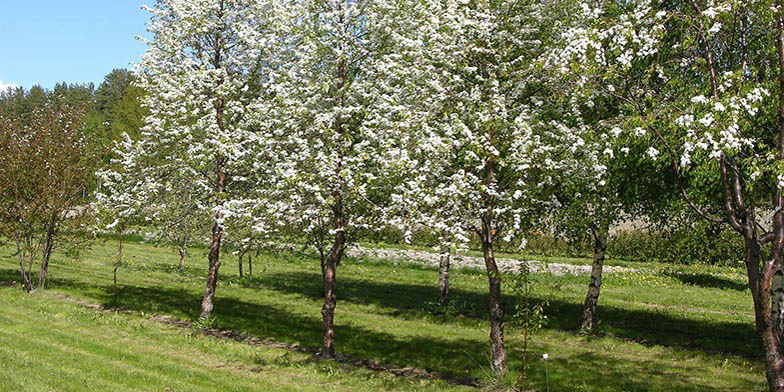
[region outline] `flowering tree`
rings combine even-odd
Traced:
[[[634,219],[643,220],[653,225],[671,224],[670,217],[683,213],[683,204],[679,202],[679,196],[668,182],[674,178],[666,163],[653,162],[638,158],[647,148],[647,143],[626,139],[606,138],[602,144],[607,146],[599,158],[605,168],[601,181],[591,176],[575,176],[561,182],[561,187],[555,194],[557,202],[549,214],[554,232],[570,240],[582,241],[586,239],[592,244],[593,260],[589,283],[583,308],[581,332],[590,333],[594,328],[602,281],[603,268],[610,235],[610,228],[620,223]],[[601,111],[603,104],[614,106],[611,102],[604,101],[597,105],[595,111]],[[615,118],[606,118],[593,126],[601,127],[600,123],[606,120],[611,123]],[[598,136],[609,133],[597,132]],[[659,172],[652,177],[651,172]]]
[[[150,201],[146,207],[149,223],[156,229],[150,234],[156,243],[166,245],[176,249],[180,258],[178,268],[182,272],[188,253],[188,246],[194,243],[202,243],[210,227],[211,219],[209,212],[200,207],[198,203],[201,191],[191,180],[198,177],[197,173],[189,172],[187,167],[182,170],[170,173],[156,189],[155,194],[151,195]]]
[[[565,72],[577,71],[587,75],[585,82],[598,84],[625,103],[623,110],[626,129],[651,143],[646,154],[652,159],[667,159],[676,175],[676,184],[685,203],[705,220],[727,225],[744,237],[747,274],[755,311],[755,321],[765,352],[767,377],[771,391],[784,391],[784,358],[782,354],[782,302],[784,295],[781,279],[782,255],[784,248],[784,198],[782,194],[784,183],[784,30],[780,2],[770,1],[689,1],[659,4],[646,1],[604,3],[600,9],[584,4],[586,18],[569,32],[569,44],[555,56]],[[689,183],[699,184],[698,191],[689,191]],[[751,26],[769,26],[773,28],[755,29]]]
[[[305,235],[320,254],[324,285],[324,304],[322,310],[324,329],[323,357],[334,357],[334,313],[336,305],[336,272],[345,250],[361,230],[374,229],[384,225],[384,207],[405,160],[405,147],[415,141],[406,131],[409,127],[409,114],[397,103],[404,91],[406,71],[400,64],[422,46],[419,38],[408,35],[418,18],[410,16],[416,7],[405,0],[304,0],[278,4],[276,40],[279,47],[272,62],[275,66],[266,90],[273,92],[272,96],[263,96],[256,105],[259,121],[268,131],[267,153],[274,154],[269,172],[276,182],[266,193],[265,214]]]
[[[490,306],[490,336],[493,371],[500,375],[506,371],[500,273],[495,260],[494,249],[497,239],[524,245],[526,231],[536,224],[548,205],[559,177],[566,174],[569,168],[589,167],[599,174],[603,169],[596,161],[595,145],[586,137],[587,130],[580,118],[577,99],[564,106],[552,105],[544,98],[559,90],[559,80],[537,71],[542,41],[549,35],[546,15],[558,9],[555,5],[536,2],[446,1],[433,3],[427,29],[428,33],[427,52],[417,65],[425,93],[418,95],[423,134],[421,140],[409,154],[416,159],[409,170],[417,176],[405,182],[396,201],[412,209],[419,210],[427,226],[449,234],[464,245],[474,234],[480,239],[489,282]]]
[[[151,197],[151,177],[146,175],[143,164],[138,160],[143,154],[142,146],[136,143],[125,132],[119,140],[115,142],[114,156],[111,160],[110,164],[97,172],[100,186],[96,194],[96,202],[91,206],[97,213],[97,232],[114,232],[119,238],[117,257],[114,262],[113,275],[113,303],[117,303],[117,284],[118,270],[122,266],[123,256],[123,241],[128,232],[134,224],[145,223],[144,216]]]
[[[150,110],[134,159],[143,163],[147,174],[156,185],[175,186],[175,182],[162,180],[177,172],[183,172],[193,177],[189,180],[199,191],[194,197],[193,206],[212,215],[208,274],[199,317],[209,317],[212,311],[220,261],[221,242],[227,221],[235,209],[243,206],[242,192],[247,189],[245,173],[248,169],[249,145],[256,141],[256,136],[248,126],[249,103],[255,95],[265,64],[259,59],[264,44],[263,29],[265,24],[263,3],[249,0],[160,0],[155,7],[146,9],[152,14],[148,29],[153,36],[138,68],[139,84],[148,93],[143,105]]]
[[[0,189],[0,234],[16,243],[22,287],[28,292],[34,289],[32,270],[34,263],[39,259],[38,289],[45,288],[51,255],[55,249],[69,243],[76,243],[85,234],[85,219],[90,211],[78,207],[84,205],[87,188],[91,185],[97,158],[96,150],[84,136],[84,109],[58,102],[55,93],[44,97],[42,102],[25,115],[19,114],[9,117],[0,116],[0,181],[3,185]]]

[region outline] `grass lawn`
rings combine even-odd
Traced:
[[[0,383],[4,390],[311,390],[471,390],[444,382],[395,376],[337,363],[313,360],[312,356],[266,347],[255,347],[193,334],[147,320],[149,314],[162,314],[189,320],[197,318],[206,269],[206,255],[195,249],[185,272],[177,273],[178,256],[170,250],[137,243],[125,243],[126,265],[120,271],[119,307],[135,311],[129,314],[107,314],[55,299],[52,294],[59,293],[96,303],[111,303],[112,264],[118,244],[109,241],[97,243],[77,261],[56,256],[50,269],[49,290],[29,296],[9,287],[0,288]],[[549,382],[551,391],[685,391],[689,390],[750,391],[765,389],[761,349],[753,329],[751,300],[740,272],[729,268],[651,265],[651,271],[605,276],[599,311],[599,334],[590,338],[576,335],[588,277],[537,275],[536,301],[546,301],[547,326],[532,337],[527,389],[546,390],[542,353],[548,353]],[[436,270],[401,263],[348,259],[338,268],[338,306],[336,312],[336,351],[399,366],[414,367],[452,376],[478,379],[490,386],[486,278],[481,272],[460,270],[452,274],[454,305],[446,315],[434,309]],[[239,279],[235,256],[224,257],[214,313],[218,325],[275,341],[293,343],[317,350],[321,343],[321,308],[322,285],[318,261],[300,254],[276,253],[254,259],[254,278]],[[506,330],[510,381],[519,378],[521,347],[520,330],[510,324]],[[0,248],[0,282],[18,281],[18,271],[10,248]],[[511,310],[514,299],[507,296],[507,311]]]

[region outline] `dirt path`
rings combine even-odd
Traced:
[[[369,248],[354,246],[347,250],[348,255],[354,257],[367,257],[382,260],[394,260],[419,263],[434,266],[439,266],[439,254],[425,251],[388,248]],[[535,260],[521,260],[498,258],[496,262],[502,271],[518,271],[522,265],[527,265],[530,271],[550,273],[557,276],[590,274],[592,266],[561,263],[551,263]],[[451,266],[458,268],[464,268],[484,270],[485,266],[483,259],[480,257],[461,255],[452,256]],[[604,273],[638,272],[638,269],[604,265]]]

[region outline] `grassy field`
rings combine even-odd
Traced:
[[[60,300],[54,294],[63,294],[93,303],[108,304],[112,301],[111,279],[116,242],[97,243],[77,261],[58,256],[52,264],[49,290],[27,296],[10,287],[0,288],[0,382],[4,390],[178,390],[472,390],[445,382],[396,376],[341,363],[314,360],[310,355],[216,339],[148,320],[153,313],[189,320],[197,318],[206,267],[202,251],[196,250],[185,271],[177,273],[175,252],[137,243],[125,244],[126,264],[120,272],[119,306],[131,313],[105,313]],[[750,297],[739,270],[690,266],[653,265],[646,272],[606,275],[600,301],[598,335],[586,337],[576,334],[588,277],[538,275],[534,300],[546,302],[547,325],[533,336],[526,389],[546,390],[542,353],[548,353],[549,386],[552,391],[662,391],[683,390],[750,391],[765,389],[761,351],[754,332]],[[338,307],[336,311],[336,342],[338,352],[400,366],[414,367],[458,378],[473,378],[490,389],[486,278],[480,271],[456,271],[453,275],[453,305],[446,314],[434,308],[436,270],[401,263],[348,259],[338,269]],[[276,253],[254,259],[254,278],[239,279],[235,257],[224,257],[214,314],[218,325],[273,341],[296,344],[315,350],[320,347],[322,330],[320,312],[322,288],[318,261],[302,254]],[[506,333],[510,372],[506,385],[519,377],[521,349],[520,330],[509,323]],[[0,248],[0,282],[19,281],[10,248]],[[515,300],[506,296],[507,310]]]

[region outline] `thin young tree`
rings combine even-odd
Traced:
[[[194,244],[203,244],[209,230],[211,221],[210,214],[198,205],[200,198],[199,194],[202,190],[190,181],[199,175],[190,171],[186,166],[182,171],[174,171],[164,178],[149,199],[146,207],[148,222],[155,230],[149,234],[156,244],[164,245],[172,248],[178,252],[179,258],[178,270],[182,272],[189,252],[189,247]]]
[[[415,142],[409,135],[408,113],[396,102],[403,92],[407,70],[401,67],[402,59],[412,57],[412,53],[421,49],[421,38],[409,35],[419,17],[410,17],[416,7],[406,0],[307,0],[279,4],[275,14],[279,16],[275,40],[279,47],[272,62],[277,65],[266,90],[275,93],[259,101],[257,108],[261,122],[273,141],[267,148],[275,154],[272,178],[278,179],[265,196],[275,208],[279,222],[302,233],[319,252],[324,286],[324,303],[322,307],[324,339],[321,357],[332,358],[335,354],[335,320],[337,271],[346,249],[356,238],[358,231],[378,228],[384,225],[384,210],[405,157],[402,147]]]
[[[212,215],[208,260],[208,271],[200,313],[200,318],[209,318],[213,310],[217,284],[223,235],[233,205],[245,189],[249,145],[257,140],[257,135],[248,127],[249,103],[257,94],[257,87],[265,65],[260,59],[265,40],[262,32],[266,26],[264,2],[246,0],[161,0],[153,7],[146,8],[152,16],[147,28],[152,36],[137,71],[139,86],[147,92],[142,104],[150,111],[138,142],[142,147],[134,150],[141,154],[137,160],[145,165],[146,175],[161,180],[161,184],[174,184],[164,179],[181,170],[194,177],[188,181],[201,191],[193,202],[199,209]]]
[[[651,143],[646,154],[652,159],[665,159],[676,174],[675,184],[685,203],[697,214],[707,221],[728,225],[744,238],[746,271],[755,312],[755,323],[763,344],[768,384],[771,391],[784,391],[784,370],[782,314],[784,291],[780,277],[784,247],[784,208],[782,163],[784,159],[784,26],[780,1],[717,2],[689,1],[663,3],[646,1],[601,3],[601,9],[584,3],[585,17],[566,37],[567,45],[553,58],[564,66],[564,72],[582,72],[587,83],[599,84],[623,102],[626,129]],[[688,187],[696,177],[702,179],[701,187]],[[769,26],[763,29],[755,29],[751,26]]]
[[[426,55],[416,64],[424,78],[422,87],[426,91],[419,103],[424,135],[415,150],[408,152],[417,162],[409,169],[418,176],[404,183],[399,193],[406,195],[416,195],[423,201],[413,202],[400,198],[409,208],[420,209],[427,226],[449,231],[458,242],[467,243],[473,235],[480,240],[489,286],[491,367],[499,378],[506,372],[506,352],[504,344],[504,313],[501,297],[502,276],[495,258],[498,240],[524,245],[527,230],[537,224],[551,199],[550,195],[559,176],[574,168],[591,165],[596,154],[595,147],[585,135],[588,129],[580,122],[575,103],[564,111],[548,104],[546,98],[556,89],[548,75],[537,71],[547,23],[546,16],[555,6],[534,2],[477,2],[445,1],[432,4]]]

